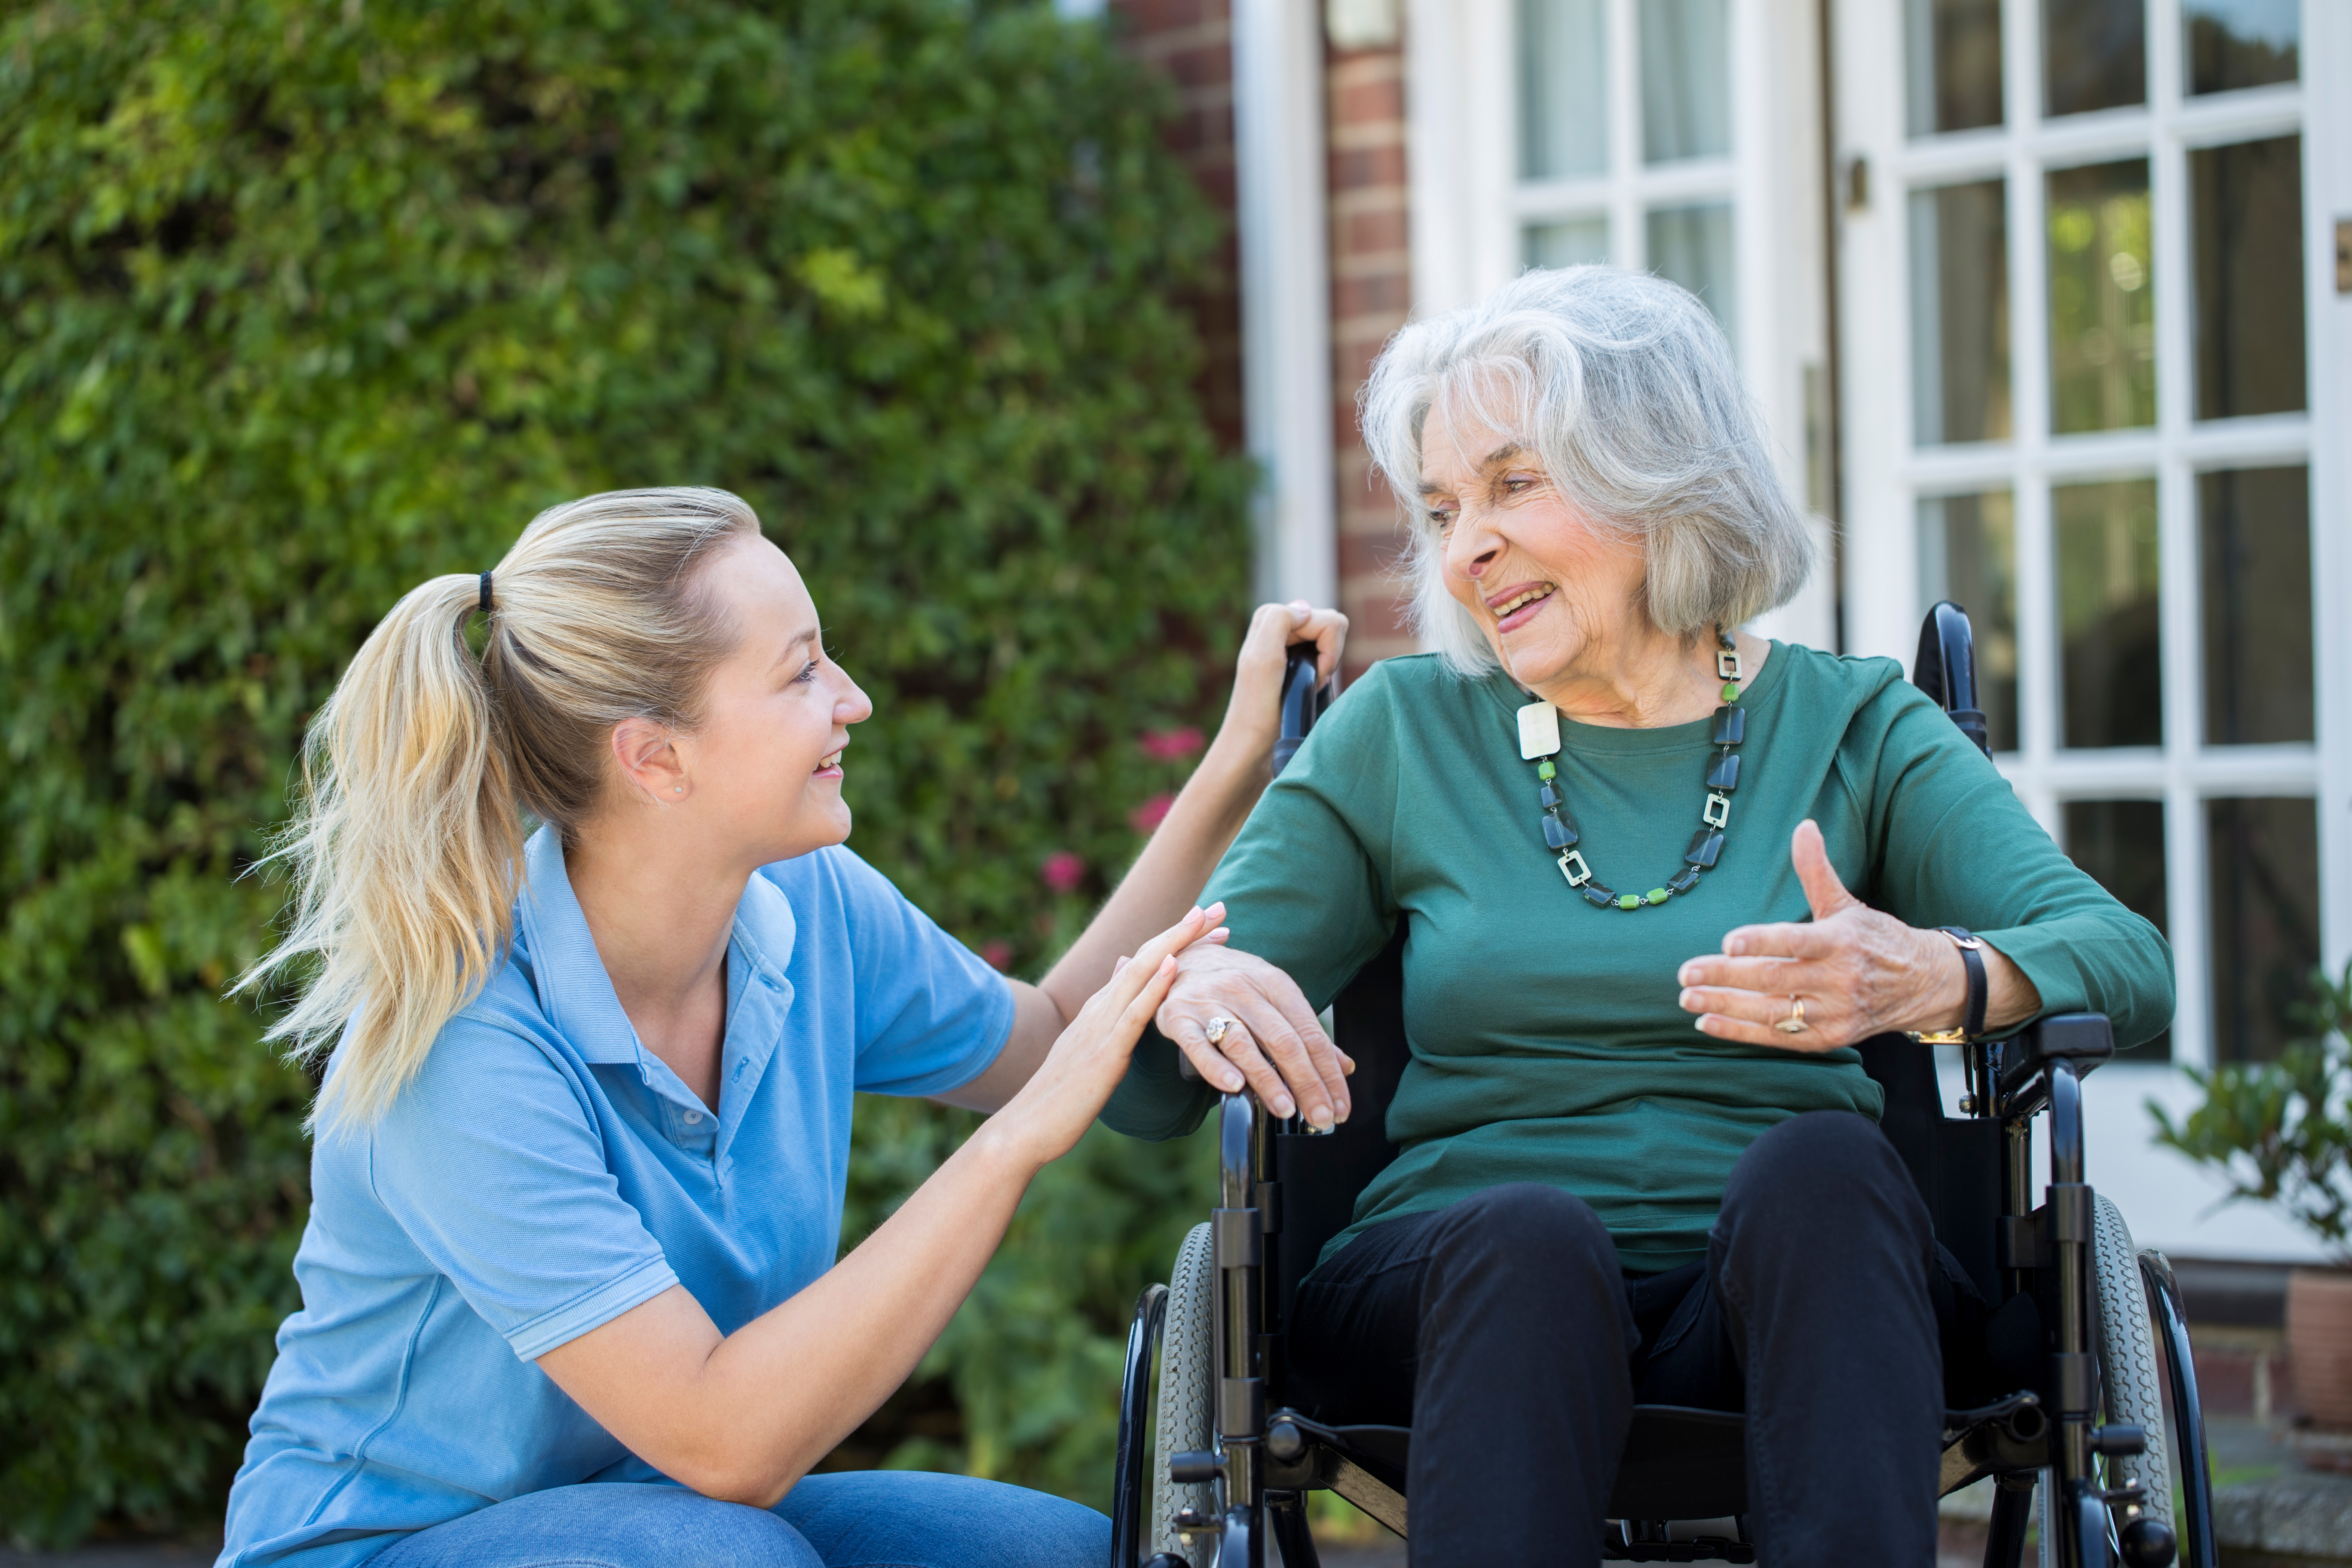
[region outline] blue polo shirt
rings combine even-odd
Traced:
[[[593,1480],[661,1480],[541,1372],[533,1360],[680,1283],[729,1333],[817,1279],[836,1259],[855,1090],[929,1096],[965,1084],[987,1068],[1006,1041],[1013,1011],[1008,984],[845,847],[825,849],[759,871],[738,904],[728,952],[722,1089],[716,1115],[636,1038],[599,960],[552,832],[531,837],[512,952],[483,993],[441,1031],[421,1072],[375,1126],[320,1137],[313,1154],[311,1212],[294,1264],[304,1306],[286,1321],[228,1508],[223,1564],[354,1564],[409,1532],[530,1491]]]

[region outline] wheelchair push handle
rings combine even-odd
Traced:
[[[1952,601],[1940,601],[1931,608],[1924,622],[1914,663],[1913,683],[1937,700],[1964,734],[1984,753],[1990,756],[1989,721],[1979,705],[1971,626],[1964,608]]]
[[[1323,695],[1317,675],[1317,647],[1312,642],[1289,645],[1280,699],[1280,729],[1272,754],[1272,771],[1277,777],[1303,743],[1316,721],[1332,699]]]

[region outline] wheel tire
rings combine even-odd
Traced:
[[[2111,1484],[2137,1479],[2147,1491],[2146,1515],[2171,1527],[2174,1522],[2171,1475],[2164,1406],[2164,1384],[2156,1356],[2153,1327],[2134,1241],[2116,1206],[2104,1195],[2096,1196],[2092,1257],[2098,1321],[2098,1354],[2107,1421],[2140,1425],[2147,1435],[2143,1455],[2109,1459]]]
[[[1147,1539],[1151,1551],[1184,1556],[1198,1568],[1209,1568],[1215,1557],[1214,1536],[1181,1536],[1173,1521],[1178,1511],[1189,1508],[1207,1517],[1215,1514],[1213,1488],[1210,1483],[1178,1484],[1168,1478],[1169,1460],[1175,1453],[1213,1449],[1212,1401],[1216,1373],[1213,1310],[1215,1279],[1210,1225],[1193,1226],[1182,1245],[1171,1271],[1161,1347],[1155,1424],[1154,1474]]]

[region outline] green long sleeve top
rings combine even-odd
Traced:
[[[1778,642],[1748,689],[1741,768],[1721,860],[1688,895],[1632,911],[1592,908],[1568,886],[1542,837],[1536,763],[1520,758],[1515,711],[1528,700],[1504,673],[1465,681],[1430,655],[1381,661],[1343,696],[1264,797],[1211,879],[1206,898],[1225,900],[1232,944],[1287,972],[1318,1010],[1407,922],[1402,961],[1409,1058],[1385,1129],[1402,1153],[1366,1191],[1327,1258],[1371,1223],[1440,1207],[1495,1184],[1538,1181],[1572,1191],[1598,1211],[1629,1270],[1660,1270],[1701,1257],[1731,1166],[1752,1140],[1784,1118],[1823,1108],[1878,1116],[1883,1098],[1851,1048],[1805,1055],[1702,1036],[1678,1003],[1677,968],[1742,924],[1811,917],[1789,853],[1793,827],[1811,816],[1847,889],[1911,925],[1969,927],[2013,961],[2036,985],[2045,1012],[2106,1012],[2121,1046],[2148,1040],[2168,1023],[2174,993],[2165,940],[2066,859],[1989,763],[1892,660],[1843,658]],[[1559,783],[1596,879],[1621,890],[1655,887],[1678,869],[1704,801],[1708,722],[1633,731],[1562,720]],[[1150,1032],[1103,1116],[1114,1129],[1154,1140],[1195,1129],[1215,1097],[1178,1073],[1174,1047]]]

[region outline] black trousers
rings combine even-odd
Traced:
[[[1747,1411],[1750,1521],[1763,1562],[1932,1565],[1945,1371],[1980,1363],[1984,1303],[1933,1239],[1928,1215],[1897,1155],[1871,1121],[1848,1112],[1799,1115],[1762,1134],[1734,1166],[1705,1261],[1649,1277],[1625,1275],[1598,1215],[1567,1191],[1525,1183],[1491,1188],[1439,1211],[1393,1219],[1365,1231],[1301,1286],[1289,1342],[1297,1393],[1321,1421],[1411,1425],[1414,1433],[1408,1479],[1415,1568],[1482,1568],[1501,1563],[1597,1564],[1600,1531],[1635,1402]]]

